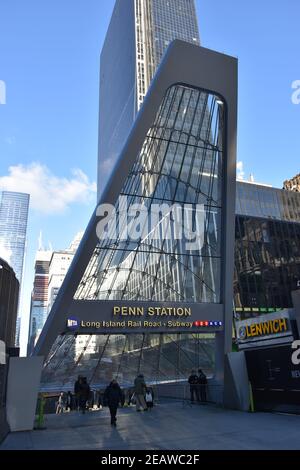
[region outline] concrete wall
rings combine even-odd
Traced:
[[[43,357],[32,357],[28,358],[10,358],[7,385],[7,395],[6,406],[7,420],[11,432],[32,430],[34,426],[37,399],[43,362]]]
[[[250,395],[248,374],[246,361],[244,352],[235,352],[227,354],[225,362],[225,372],[224,395],[224,407],[244,411],[249,411],[250,401]]]

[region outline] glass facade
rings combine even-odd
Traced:
[[[108,228],[107,237],[100,241],[88,266],[75,296],[76,299],[175,301],[219,303],[221,295],[220,289],[221,255],[221,200],[223,155],[223,137],[224,107],[220,105],[217,97],[188,87],[178,85],[170,88],[147,135],[145,142],[125,183],[121,195],[126,200],[129,207],[139,204],[144,207],[147,215],[153,214],[153,208],[167,204],[167,213],[159,212],[156,224],[150,228],[145,225],[140,236],[134,239],[121,236],[134,221],[122,218],[123,208],[117,203],[116,210],[119,238],[112,238]],[[188,209],[190,230],[197,234],[197,245],[190,248],[184,239],[177,238],[175,233],[179,225],[174,214],[169,209],[175,205],[180,212]],[[187,226],[186,218],[182,218],[181,223],[182,233]],[[202,223],[198,226],[199,215]]]
[[[235,275],[234,286],[236,310],[243,318],[292,307],[291,291],[296,290],[300,280],[300,194],[258,185],[237,182],[237,207],[235,245]]]
[[[6,260],[11,266],[15,272],[17,278],[21,285],[25,250],[25,249],[29,202],[29,195],[21,193],[3,191],[1,194],[0,213],[0,248],[2,252],[6,254],[7,259]]]
[[[32,353],[34,346],[43,327],[46,321],[48,313],[48,294],[49,272],[49,268],[52,252],[48,251],[38,251],[36,256],[34,284],[32,293],[31,304],[28,343],[28,354]]]
[[[300,223],[300,198],[298,193],[256,184],[243,182],[237,182],[236,214],[245,216]]]
[[[75,381],[79,375],[85,376],[92,387],[104,388],[113,378],[117,378],[122,387],[132,387],[135,378],[138,373],[144,373],[148,385],[165,382],[170,383],[176,381],[186,381],[192,369],[203,369],[208,376],[213,376],[215,356],[215,338],[213,334],[207,335],[196,335],[183,334],[173,335],[159,334],[145,335],[131,334],[133,335],[83,336],[66,336],[58,338],[45,364],[42,376],[41,386],[47,390],[52,388],[59,389],[73,389]]]
[[[105,183],[108,179],[124,146],[139,110],[163,55],[172,40],[180,39],[200,46],[199,34],[194,0],[116,0],[114,9],[101,54],[99,133],[98,177],[98,197],[102,193]]]
[[[169,44],[174,40],[177,39],[192,43],[196,45],[200,45],[200,41],[194,0],[174,0],[170,1],[162,0],[135,0],[136,45],[137,106],[139,110],[153,77]]]
[[[200,45],[200,42],[198,26],[194,0],[151,0],[152,10],[152,38],[154,45],[156,66],[158,66],[166,49],[172,40],[178,39],[198,45]]]

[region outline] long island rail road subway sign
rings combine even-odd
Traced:
[[[204,306],[192,304],[175,304],[177,305],[133,302],[124,303],[110,302],[99,302],[99,313],[95,314],[94,310],[95,304],[91,305],[88,301],[83,301],[75,304],[66,322],[65,334],[71,334],[75,332],[85,334],[90,334],[111,333],[115,334],[126,333],[136,333],[179,332],[184,331],[188,333],[203,333],[219,331],[223,331],[223,320],[222,311],[219,306],[215,306],[214,311],[209,310]]]

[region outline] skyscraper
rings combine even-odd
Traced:
[[[36,255],[34,284],[31,299],[30,321],[29,326],[28,349],[29,355],[32,351],[35,343],[46,320],[48,311],[47,307],[48,301],[49,266],[52,253],[51,251],[38,250]]]
[[[79,232],[71,243],[67,250],[54,251],[52,254],[49,267],[49,273],[48,296],[48,313],[50,312],[58,294],[60,288],[71,264],[75,255],[84,232]]]
[[[84,232],[79,232],[72,241],[68,249],[59,251],[46,251],[42,249],[42,241],[40,235],[39,246],[36,257],[34,285],[32,293],[28,343],[28,354],[31,353],[55,301],[60,288],[72,262]]]
[[[107,179],[126,140],[136,116],[142,104],[150,84],[165,51],[172,40],[180,39],[200,46],[200,41],[194,0],[116,0],[115,6],[101,55],[99,139],[98,174],[98,196],[103,189],[103,182]]]
[[[28,194],[4,191],[1,193],[0,212],[0,255],[8,262],[15,272],[17,278],[21,285],[24,260],[27,226],[29,203],[30,196]]]
[[[22,285],[22,281],[25,253],[26,238],[28,217],[29,202],[30,198],[29,194],[15,192],[3,191],[0,195],[0,255],[13,269],[19,282],[20,287],[19,292],[19,306],[18,315],[21,316],[20,307],[20,302]],[[16,341],[16,346],[18,346],[19,342],[21,322],[21,318],[18,318],[17,322]]]

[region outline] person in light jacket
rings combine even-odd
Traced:
[[[148,410],[145,399],[146,389],[147,389],[144,378],[143,374],[139,374],[136,378],[134,382],[134,390],[136,401],[136,411],[146,411]]]
[[[65,393],[61,392],[58,399],[56,410],[56,414],[60,414],[64,412],[65,410],[65,401],[64,394]]]

